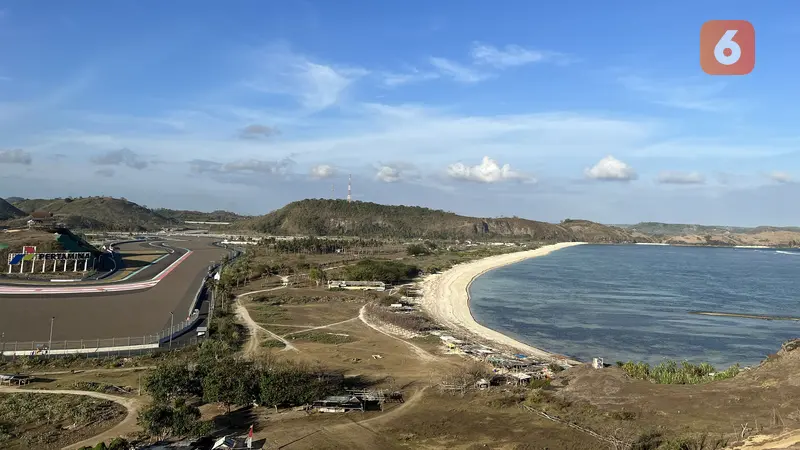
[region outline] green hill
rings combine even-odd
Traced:
[[[279,235],[328,235],[372,237],[470,239],[500,239],[510,237],[550,241],[625,242],[651,242],[649,238],[618,228],[587,221],[569,220],[556,224],[517,218],[479,218],[463,216],[448,212],[413,206],[394,206],[363,202],[349,203],[343,200],[308,199],[293,203],[263,216],[247,220],[243,224],[256,231]]]
[[[177,221],[161,216],[153,211],[123,198],[103,197],[82,197],[80,198],[34,199],[28,199],[18,202],[14,205],[29,215],[35,211],[45,211],[53,213],[57,221],[64,224],[71,229],[100,229],[112,231],[135,231],[158,230],[162,228],[175,225]]]
[[[218,210],[211,212],[206,212],[187,210],[176,210],[164,208],[157,208],[152,211],[166,218],[174,220],[179,222],[192,221],[221,222],[236,222],[244,219],[248,217],[231,212],[222,210]]]
[[[0,198],[0,220],[6,220],[19,218],[27,216],[25,212],[19,209],[4,199]]]

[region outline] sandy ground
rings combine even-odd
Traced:
[[[440,274],[428,275],[421,284],[423,292],[422,305],[433,318],[444,326],[476,335],[482,339],[515,349],[529,355],[542,358],[555,358],[559,356],[546,351],[523,343],[479,324],[474,320],[469,307],[469,286],[475,278],[491,270],[528,259],[546,255],[554,251],[584,243],[567,242],[544,246],[538,249],[494,256],[458,265]]]

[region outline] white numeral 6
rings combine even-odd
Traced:
[[[714,49],[714,56],[719,63],[725,65],[731,65],[736,63],[741,57],[741,49],[739,44],[732,40],[738,31],[739,30],[728,30],[717,43]],[[725,55],[724,50],[726,49],[730,49],[730,55]]]

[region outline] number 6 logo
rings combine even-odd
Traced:
[[[707,73],[713,75],[744,75],[749,73],[753,70],[755,63],[755,34],[753,26],[749,22],[741,20],[716,20],[707,22],[701,27],[700,40],[700,61],[702,69]]]

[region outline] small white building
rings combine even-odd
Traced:
[[[384,282],[374,281],[344,281],[332,280],[328,282],[328,289],[337,288],[349,290],[366,290],[385,291],[386,286]]]

